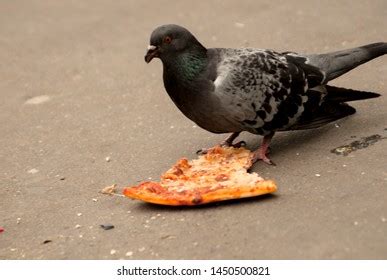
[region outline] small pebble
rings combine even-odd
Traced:
[[[155,216],[160,217],[162,215],[159,213]]]
[[[320,177],[322,175],[318,174],[315,174],[316,177]]]
[[[35,168],[31,168],[33,169],[28,170],[28,173],[33,174],[35,174],[39,172],[39,170]]]
[[[81,234],[80,233],[79,238],[83,238],[83,235]]]
[[[82,216],[82,213],[77,213],[77,215],[78,217]]]
[[[20,224],[21,220],[21,218],[17,218],[16,223],[19,224]]]
[[[111,160],[111,158],[110,157],[106,157],[105,160],[106,162],[110,162]]]
[[[14,252],[14,251],[18,250],[15,248],[11,248],[10,251]]]
[[[76,229],[81,228],[81,225],[78,224],[76,225],[75,226]]]
[[[117,251],[113,249],[110,251],[111,256],[112,255],[116,254]]]
[[[92,200],[93,202],[97,202],[99,200],[97,198],[93,198]]]
[[[128,251],[125,255],[125,256],[129,257],[133,255],[133,252],[132,251]]]
[[[105,230],[109,230],[114,229],[114,225],[110,224],[101,224],[100,227]]]
[[[356,222],[358,221],[354,221],[353,225],[354,224],[356,226],[360,223]]]
[[[140,252],[141,252],[145,251],[145,247],[142,247],[137,250]]]
[[[132,212],[129,210],[126,212],[129,214]]]
[[[337,128],[341,127],[337,124],[335,124],[335,127]]]

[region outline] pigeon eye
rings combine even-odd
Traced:
[[[165,36],[163,40],[164,43],[169,44],[171,43],[172,39],[170,36]]]

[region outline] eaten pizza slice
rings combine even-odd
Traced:
[[[124,188],[124,196],[157,204],[177,206],[188,205],[197,205],[226,200],[236,199],[257,196],[269,193],[275,192],[277,188],[274,182],[270,180],[265,180],[256,173],[248,173],[247,170],[252,166],[252,152],[244,148],[224,147],[216,146],[208,151],[205,155],[201,155],[196,159],[189,161],[184,158],[180,159],[175,165],[161,176],[160,182],[144,182],[136,186]]]

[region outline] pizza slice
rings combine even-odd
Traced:
[[[270,180],[265,180],[256,173],[248,173],[247,170],[252,166],[252,152],[244,148],[224,147],[216,146],[208,151],[207,154],[199,156],[198,158],[190,161],[184,158],[180,159],[175,165],[161,176],[160,182],[144,182],[136,186],[125,188],[123,194],[128,197],[141,200],[152,203],[159,204],[176,206],[187,205],[197,205],[220,201],[250,197],[271,193],[276,191],[276,186],[274,182]]]

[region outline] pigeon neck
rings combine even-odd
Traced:
[[[207,50],[203,47],[199,46],[187,51],[179,54],[173,59],[168,60],[165,66],[165,70],[168,72],[173,73],[174,76],[179,76],[177,78],[181,79],[183,83],[188,83],[195,80],[205,67],[207,62]]]

